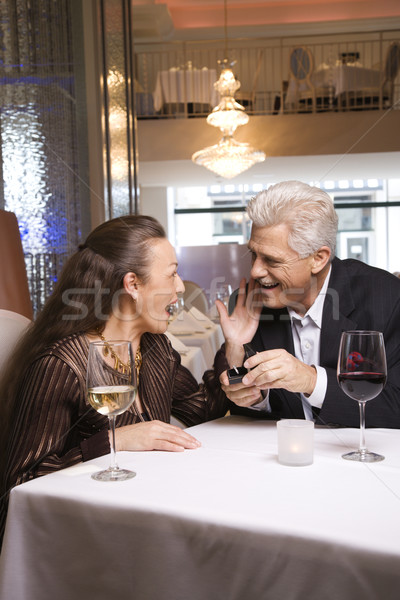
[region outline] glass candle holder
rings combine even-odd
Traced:
[[[278,460],[280,464],[291,466],[305,466],[313,463],[314,429],[314,422],[301,419],[284,419],[277,422],[278,446]]]

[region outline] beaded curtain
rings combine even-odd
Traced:
[[[2,181],[0,192],[0,207],[16,214],[19,224],[34,311],[38,311],[51,290],[66,256],[75,250],[80,240],[80,221],[79,177],[76,169],[78,157],[74,66],[70,8],[69,0],[15,0],[8,2],[0,0],[0,138]]]
[[[83,51],[82,0],[0,0],[0,208],[16,213],[19,224],[26,263],[33,307],[36,314],[50,294],[67,256],[74,252],[81,239],[81,228],[85,236],[90,225],[88,158],[88,141],[85,136],[87,117],[86,110]],[[98,38],[101,51],[100,70],[103,83],[104,165],[104,218],[110,218],[138,211],[136,123],[134,101],[134,69],[131,7],[129,0],[98,0],[95,5]]]

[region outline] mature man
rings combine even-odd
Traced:
[[[324,191],[297,181],[279,183],[260,193],[249,202],[247,211],[252,222],[252,231],[248,246],[252,256],[251,278],[247,286],[245,279],[241,282],[235,307],[230,317],[221,302],[218,307],[226,342],[222,350],[230,367],[242,365],[250,369],[241,382],[229,385],[227,370],[220,377],[221,385],[231,402],[231,412],[266,418],[299,418],[314,419],[317,423],[359,427],[359,404],[343,393],[337,384],[336,369],[341,332],[349,330],[374,330],[384,332],[388,371],[387,383],[381,394],[369,402],[366,411],[366,426],[400,428],[400,280],[389,273],[352,259],[341,260],[334,256],[338,221],[331,198]],[[245,360],[244,343],[249,343],[257,353]]]

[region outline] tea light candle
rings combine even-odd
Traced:
[[[278,460],[280,464],[291,466],[305,466],[313,463],[314,422],[300,419],[284,419],[277,422],[278,444]]]

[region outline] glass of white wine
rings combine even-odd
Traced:
[[[135,476],[135,472],[119,468],[116,461],[115,438],[115,422],[116,416],[121,414],[131,406],[135,399],[137,391],[137,376],[131,343],[126,341],[97,341],[89,343],[89,349],[86,380],[88,399],[91,406],[101,414],[108,416],[111,435],[111,461],[108,469],[92,474],[93,479],[101,481],[119,481],[129,479]]]

